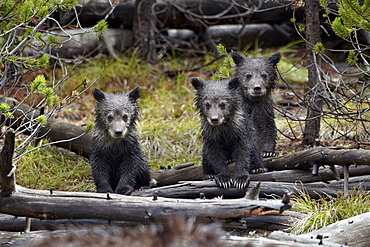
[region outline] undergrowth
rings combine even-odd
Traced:
[[[15,175],[17,184],[27,188],[34,189],[48,190],[51,188],[55,190],[70,191],[95,191],[95,186],[93,183],[91,170],[87,159],[61,148],[51,146],[47,146],[35,150],[22,157],[15,165],[17,167]],[[32,145],[27,148],[31,149],[35,146]],[[42,142],[47,142],[43,140]]]

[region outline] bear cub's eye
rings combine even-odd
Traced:
[[[253,76],[252,75],[248,73],[247,75],[246,73],[246,78],[249,79]]]
[[[128,119],[128,115],[124,114],[126,115],[123,115],[122,119],[125,121],[129,120]]]
[[[108,115],[107,118],[107,119],[109,122],[113,121],[113,116],[112,115]]]
[[[262,78],[265,78],[263,79],[267,78],[267,74],[262,74],[262,76],[261,74]]]
[[[219,106],[221,109],[225,109],[226,105],[224,102],[221,102],[219,105]]]
[[[208,110],[211,106],[212,105],[208,102],[207,103],[206,101],[205,106]]]

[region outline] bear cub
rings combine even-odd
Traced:
[[[277,77],[277,64],[281,57],[280,53],[276,53],[268,57],[248,58],[234,52],[231,55],[235,63],[235,77],[238,78],[242,86],[246,111],[250,116],[258,134],[257,141],[259,147],[262,151],[264,157],[276,156],[275,149],[277,134],[277,130],[274,119],[274,103],[271,94],[276,85]]]
[[[149,167],[144,158],[137,133],[135,124],[138,119],[138,107],[137,100],[140,95],[140,89],[137,87],[126,94],[119,94],[105,93],[95,87],[93,95],[97,101],[95,109],[95,125],[92,134],[92,151],[90,161],[94,181],[98,192],[102,193],[111,192],[128,195],[136,189],[145,186],[149,186],[150,175],[149,174]]]
[[[242,92],[239,84],[239,80],[235,78],[229,81],[218,80],[214,81],[204,81],[194,78],[190,81],[196,90],[195,103],[196,107],[200,115],[203,141],[202,160],[202,164],[204,175],[204,179],[214,178],[218,187],[227,188],[235,187],[242,190],[248,186],[250,178],[249,173],[251,169],[256,170],[263,169],[262,158],[262,154],[259,150],[255,148],[255,132],[251,122],[244,112]],[[235,162],[235,170],[232,175],[228,167],[231,162]]]

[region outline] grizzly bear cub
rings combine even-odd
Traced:
[[[219,80],[213,81],[203,81],[196,78],[192,78],[191,82],[196,91],[195,103],[200,115],[203,141],[202,164],[204,175],[204,179],[214,178],[216,183],[219,187],[226,188],[235,187],[239,189],[243,189],[247,187],[250,179],[249,172],[257,172],[263,168],[262,159],[262,154],[255,144],[256,140],[256,134],[250,118],[245,116],[242,93],[239,84],[239,80],[235,78],[229,81],[223,81]],[[235,170],[232,175],[228,167],[231,162],[235,162]]]
[[[138,119],[138,107],[137,100],[140,95],[140,89],[137,87],[126,94],[117,94],[105,93],[95,87],[93,95],[97,101],[95,111],[95,126],[92,135],[92,151],[90,161],[94,181],[98,192],[102,193],[111,192],[128,195],[136,189],[145,186],[149,186],[150,175],[149,174],[149,167],[144,159],[138,136],[136,132],[135,124]]]
[[[246,111],[250,116],[258,134],[257,141],[259,147],[262,151],[264,157],[276,156],[275,149],[277,134],[277,130],[274,119],[274,103],[271,94],[276,85],[277,77],[277,64],[281,57],[280,53],[276,53],[268,57],[249,58],[234,52],[231,55],[236,65],[235,68],[235,77],[238,78],[242,86],[246,105]]]

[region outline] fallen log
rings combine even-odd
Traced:
[[[217,199],[207,200],[194,200],[163,198],[156,195],[150,198],[146,197],[128,196],[113,194],[106,194],[82,192],[53,192],[37,190],[32,190],[20,187],[17,187],[17,191],[10,196],[0,198],[0,212],[11,215],[42,219],[98,219],[124,221],[131,221],[144,223],[156,220],[163,220],[171,216],[182,215],[189,216],[194,216],[198,218],[218,220],[230,218],[243,218],[253,215],[278,214],[291,207],[289,203],[289,196],[285,196],[282,200],[268,200],[264,201],[249,199],[250,195],[246,195],[244,198],[231,200],[221,200]],[[259,188],[257,186],[251,193]]]
[[[85,157],[89,157],[91,150],[90,144],[91,142],[91,135],[86,132],[85,128],[66,122],[62,120],[53,118],[49,118],[46,126],[40,129],[37,136],[46,138],[55,143],[55,145],[61,147],[65,148]],[[40,115],[40,111],[31,107],[12,98],[0,96],[0,103],[7,103],[10,107],[10,109],[13,113],[14,118],[10,118],[6,119],[2,116],[0,121],[2,124],[5,120],[7,126],[12,126],[13,129],[17,129],[23,122],[23,124],[28,121],[33,121]],[[30,131],[25,131],[24,134],[30,134]]]
[[[269,231],[288,230],[293,222],[302,218],[305,214],[292,211],[284,211],[283,213],[275,215],[259,215],[233,220],[228,219],[219,221],[225,230],[231,230],[235,229],[246,230],[264,230]],[[131,227],[137,226],[139,223],[123,221],[113,221],[94,219],[71,219],[49,220],[42,220],[33,218],[31,221],[31,227],[30,231],[35,231],[46,230],[53,231],[62,229],[73,226],[77,227],[82,226],[86,227],[103,226],[110,225],[108,226]],[[25,217],[17,217],[9,215],[0,215],[0,231],[21,232],[25,230]]]
[[[289,23],[292,16],[292,2],[288,1],[271,2],[249,1],[240,0],[229,2],[230,1],[219,2],[216,4],[212,1],[186,0],[178,0],[174,1],[157,1],[152,8],[155,14],[155,20],[158,26],[163,27],[196,29],[205,24],[210,25],[252,23]],[[85,27],[94,25],[100,20],[104,18],[106,14],[112,7],[109,2],[97,0],[83,1],[83,5],[77,8],[79,12],[79,25]],[[114,12],[107,19],[110,28],[132,28],[135,15],[135,1],[123,1],[116,6]],[[58,18],[61,25],[71,24],[74,17],[74,13],[68,14],[72,11],[63,12],[63,18]],[[303,19],[303,12],[302,8],[295,8],[295,19]]]
[[[337,222],[330,225],[309,233],[299,235],[289,234],[280,231],[271,233],[268,238],[281,241],[288,241],[305,242],[313,239],[317,239],[317,244],[323,243],[324,244],[328,241],[342,245],[355,246],[361,246],[365,247],[370,245],[370,212],[362,214],[343,220]]]
[[[239,0],[235,1],[221,1],[216,4],[212,1],[186,0],[177,0],[175,1],[153,1],[153,5],[145,7],[151,12],[146,13],[145,16],[151,16],[146,24],[156,28],[157,33],[161,35],[167,46],[171,39],[168,36],[164,35],[168,29],[185,29],[192,30],[196,35],[195,42],[201,41],[212,50],[218,54],[214,42],[206,26],[219,25],[241,24],[244,25],[252,23],[265,23],[278,26],[283,23],[291,24],[290,20],[292,17],[293,10],[291,1],[268,2]],[[135,1],[121,1],[115,6],[111,15],[106,16],[113,8],[112,3],[106,1],[94,0],[89,1],[83,1],[75,10],[56,14],[56,18],[59,22],[61,26],[74,25],[85,27],[90,27],[96,24],[99,20],[106,19],[110,28],[119,28],[132,29],[136,33],[137,26],[134,24],[141,12],[137,8],[142,5],[135,5]],[[249,35],[252,37],[264,36],[263,32],[268,33],[272,31],[273,35],[277,36],[274,42],[269,42],[263,37],[265,41],[261,43],[262,45],[267,42],[271,45],[276,46],[284,45],[298,38],[294,29],[290,26],[289,30],[281,27],[275,30],[272,28],[265,28],[255,35]],[[233,40],[239,40],[238,44],[233,43],[233,47],[244,48],[245,44],[244,40],[240,34],[243,33],[244,26],[239,33],[233,32],[239,36]],[[294,16],[297,21],[303,17],[303,8],[294,8]],[[78,23],[74,12],[78,10]],[[178,47],[178,42],[174,42],[173,47]],[[247,42],[247,44],[254,44],[254,37],[252,43]],[[252,40],[249,37],[245,40]],[[136,43],[141,41],[138,39]]]
[[[115,52],[123,52],[134,45],[133,31],[129,29],[110,28],[103,35],[98,37],[83,29],[72,29],[61,31],[50,31],[49,35],[54,35],[60,38],[63,43],[63,47],[50,47],[46,46],[41,49],[37,46],[37,42],[33,43],[25,48],[24,52],[30,56],[39,56],[45,53],[52,55],[52,58],[60,58],[64,61],[71,62],[76,62],[82,58],[80,57],[86,57],[95,56],[102,53],[109,54],[116,59],[119,60],[119,59]]]
[[[201,194],[207,198],[221,197],[229,199],[236,198],[242,198],[246,192],[260,182],[251,181],[249,187],[244,190],[239,190],[234,188],[228,189],[217,187],[214,181],[188,181],[180,184],[154,188],[143,191],[136,191],[131,195],[140,196],[151,196],[155,193],[162,197],[171,198],[185,198],[192,199],[199,198]],[[299,182],[295,183],[275,182],[261,182],[259,198],[274,198],[281,197],[286,193],[291,193],[296,195],[300,195],[303,192],[307,193],[311,198],[316,199],[329,196],[335,197],[343,191],[344,180],[337,181],[333,181],[326,182],[318,182],[303,184]],[[356,189],[360,188],[366,191],[370,190],[370,175],[354,177],[349,179],[349,189]]]
[[[355,164],[358,165],[370,165],[370,150],[346,149],[335,149],[320,147],[314,147],[316,148],[309,149],[295,153],[282,157],[276,157],[268,158],[264,159],[264,163],[266,167],[269,171],[278,170],[296,169],[307,170],[311,168],[315,165],[319,166],[328,165],[334,165],[347,166]]]
[[[139,223],[122,221],[113,221],[94,219],[71,219],[49,220],[43,220],[32,218],[31,221],[31,227],[30,231],[40,231],[44,230],[53,231],[62,229],[66,229],[68,227],[86,227],[103,226],[110,225],[108,226],[130,227],[130,228],[139,225]],[[4,214],[0,214],[0,231],[15,232],[23,232],[25,229],[25,221],[26,221],[25,217],[18,217]]]
[[[256,174],[250,174],[251,181],[260,181],[281,182],[296,183],[298,182],[307,183],[323,181],[328,181],[337,179],[332,170],[328,167],[320,167],[317,176],[313,176],[311,170],[288,170],[274,171]],[[201,166],[193,166],[191,167],[186,167],[182,169],[163,169],[155,170],[151,171],[151,177],[156,180],[158,187],[176,184],[180,181],[201,181],[203,178],[203,171]],[[370,166],[362,166],[352,165],[349,169],[349,173],[350,177],[366,175],[370,174]],[[343,167],[339,166],[335,166],[340,178],[344,177]],[[232,164],[230,167],[232,168]]]

